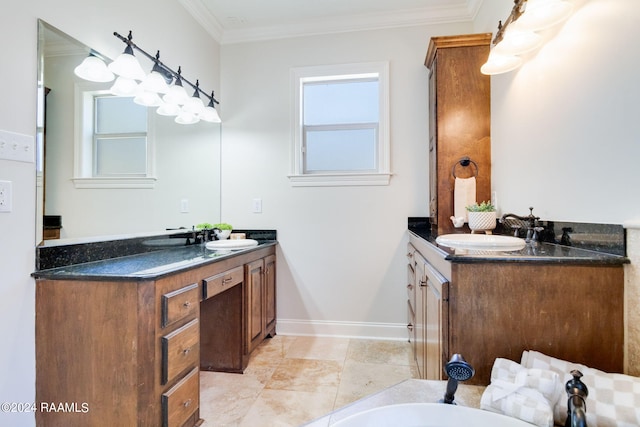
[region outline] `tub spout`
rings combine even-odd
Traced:
[[[565,427],[587,427],[586,412],[586,404],[585,400],[588,395],[588,387],[579,379],[584,375],[578,370],[570,371],[574,378],[567,382],[565,387],[568,397],[568,401],[567,405],[568,409],[568,415],[565,423]]]

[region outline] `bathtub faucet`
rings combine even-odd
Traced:
[[[584,375],[578,370],[570,371],[574,378],[567,382],[565,387],[568,397],[568,401],[567,405],[568,409],[568,415],[565,423],[565,427],[587,427],[586,412],[586,404],[585,400],[588,395],[588,387],[579,379]]]

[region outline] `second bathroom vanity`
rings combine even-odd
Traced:
[[[536,350],[551,356],[580,363],[609,372],[623,372],[624,323],[623,314],[624,288],[623,267],[626,257],[548,243],[538,243],[534,246],[528,245],[520,251],[504,252],[460,251],[437,245],[431,234],[409,231],[408,258],[408,311],[410,335],[422,379],[443,379],[442,368],[454,353],[460,353],[477,371],[468,384],[489,385],[493,362],[498,357],[519,361],[524,350]]]
[[[275,335],[275,249],[277,244],[274,231],[273,240],[264,240],[257,246],[236,251],[216,251],[206,249],[204,244],[184,244],[184,239],[145,239],[141,243],[155,250],[146,252],[49,268],[36,272],[36,401],[65,405],[73,410],[36,412],[36,424],[46,426],[107,426],[191,427],[202,424],[199,413],[199,369],[241,373],[246,367],[250,353],[264,338]],[[92,244],[75,252],[99,257]],[[58,258],[73,257],[73,248],[61,248]],[[125,242],[111,245],[136,246],[139,242]],[[154,242],[171,246],[157,251]],[[40,263],[49,263],[43,252]]]

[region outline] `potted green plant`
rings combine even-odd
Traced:
[[[489,235],[496,226],[496,210],[493,204],[488,201],[484,201],[479,204],[477,203],[467,206],[466,208],[468,215],[468,224],[473,233],[479,231],[483,231]]]
[[[228,239],[233,229],[232,225],[231,225],[227,223],[218,223],[213,225],[214,231],[217,239],[219,240],[223,240]]]

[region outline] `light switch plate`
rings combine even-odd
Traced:
[[[0,181],[0,212],[12,212],[12,181]]]
[[[252,209],[253,213],[262,213],[262,199],[260,198],[254,198],[252,202]]]
[[[35,145],[33,136],[0,130],[0,159],[24,162],[33,163],[35,158]]]

